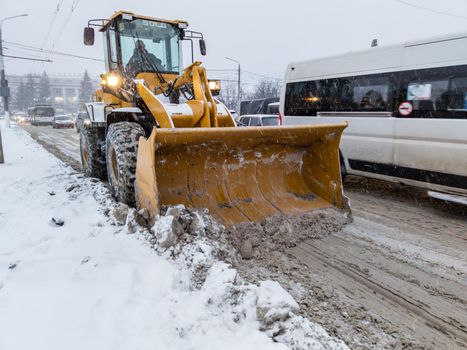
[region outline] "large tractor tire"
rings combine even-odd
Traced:
[[[117,200],[125,203],[131,206],[135,206],[135,187],[134,187],[138,146],[138,141],[140,137],[145,135],[143,128],[139,124],[131,122],[119,122],[110,125],[108,129],[106,140],[106,160],[108,179],[112,193]]]
[[[103,152],[103,145],[105,140],[104,135],[105,131],[102,129],[85,127],[80,129],[80,152],[83,169],[86,176],[102,179],[106,179],[107,174],[106,171],[105,155]]]

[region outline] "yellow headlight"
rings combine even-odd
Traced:
[[[114,87],[118,85],[119,83],[119,77],[115,75],[109,75],[111,76],[107,76],[107,85],[111,87]]]
[[[211,80],[207,83],[209,84],[209,89],[212,91],[217,91],[221,89],[221,85],[220,81],[216,80]]]

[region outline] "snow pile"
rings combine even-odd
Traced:
[[[262,281],[260,285],[258,292],[257,312],[260,320],[267,326],[272,325],[277,321],[284,320],[288,318],[291,312],[298,312],[299,307],[295,300],[281,287],[279,283],[271,281]]]
[[[345,211],[338,210],[333,208],[327,208],[295,215],[285,215],[281,214],[270,216],[259,223],[249,222],[240,223],[229,229],[227,233],[230,238],[230,242],[239,249],[247,247],[249,258],[264,258],[270,256],[270,252],[279,251],[283,252],[288,248],[293,247],[302,242],[308,239],[322,238],[332,233],[339,231],[344,225],[352,220]]]
[[[210,216],[207,211],[200,212],[180,206],[164,208],[158,217],[147,238],[159,253],[173,260],[192,277],[187,280],[187,288],[203,290],[209,297],[207,304],[221,311],[227,321],[237,323],[258,321],[260,330],[264,331],[275,342],[285,344],[288,348],[296,350],[315,349],[348,349],[344,343],[328,335],[323,328],[298,315],[299,306],[292,296],[283,289],[278,282],[262,281],[258,286],[245,282],[234,268],[242,259],[239,253],[238,237],[233,237],[231,229],[227,230]]]
[[[206,213],[189,211],[182,207],[167,208],[151,233],[141,227],[145,219],[144,215],[113,201],[104,185],[97,181],[83,177],[42,149],[19,129],[2,130],[6,162],[0,169],[0,350],[29,349],[126,349],[336,349],[345,348],[344,344],[326,334],[320,327],[296,315],[293,299],[274,282],[263,282],[259,287],[244,282],[234,267],[240,260],[238,253],[222,235],[223,228],[213,222]]]
[[[161,255],[173,260],[190,276],[190,288],[201,288],[205,282],[212,266],[220,262],[234,266],[239,263],[240,258],[236,251],[228,242],[224,227],[216,222],[208,215],[207,211],[198,211],[185,208],[182,204],[174,207],[164,208],[160,211],[164,214],[158,216],[154,225],[150,231],[140,227],[141,232],[146,235],[146,239],[151,243],[152,247],[158,251]]]

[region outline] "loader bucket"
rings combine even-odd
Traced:
[[[239,128],[228,127],[222,128],[154,129],[148,140],[141,136],[139,143],[135,187],[138,206],[149,210],[153,222],[162,205],[174,205],[181,204],[193,208],[208,208],[211,214],[227,227],[243,222],[260,222],[267,217],[275,214],[298,215],[318,209],[333,207],[342,208],[345,204],[343,199],[338,148],[341,135],[347,124],[333,125]]]

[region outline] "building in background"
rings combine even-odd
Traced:
[[[80,107],[79,99],[81,86],[81,82],[83,78],[83,74],[78,74],[64,73],[62,74],[52,74],[48,75],[50,87],[50,101],[46,102],[53,105],[57,112],[72,113],[78,111]],[[21,83],[26,84],[28,79],[26,75],[7,75],[8,84],[11,90],[11,95],[10,100],[11,110],[15,112],[15,100]],[[35,96],[39,95],[38,91],[40,84],[41,74],[33,74],[32,78],[34,82]],[[97,80],[91,80],[93,86],[98,89],[101,81]],[[1,109],[3,111],[3,103],[0,103]]]

